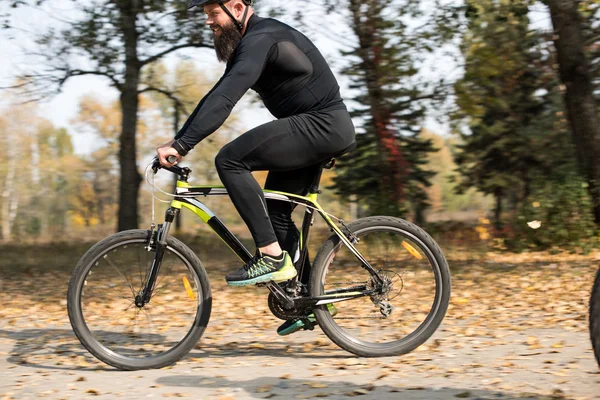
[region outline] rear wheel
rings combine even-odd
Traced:
[[[599,366],[600,366],[600,270],[599,268],[595,279],[590,300],[590,307],[589,324],[590,336],[595,357]]]
[[[130,230],[107,237],[91,248],[82,258],[75,269],[69,284],[67,299],[68,313],[73,330],[83,345],[100,360],[119,369],[132,370],[158,368],[173,364],[187,354],[201,337],[208,323],[211,310],[211,292],[206,272],[195,254],[180,241],[168,236],[167,246],[150,302],[141,307],[136,306],[135,298],[143,288],[156,251],[148,248],[148,230]]]
[[[440,248],[428,234],[412,223],[394,217],[368,217],[349,224],[348,229],[360,240],[354,245],[362,255],[387,281],[388,287],[384,293],[374,296],[365,296],[334,303],[338,311],[334,317],[325,304],[317,306],[314,310],[316,318],[324,333],[335,343],[344,349],[359,356],[371,357],[388,356],[408,353],[426,341],[440,325],[448,307],[451,287],[449,267]],[[315,258],[310,283],[312,296],[321,296],[345,288],[365,286],[374,288],[374,282],[368,271],[361,267],[361,263],[340,240],[338,235],[330,237]]]

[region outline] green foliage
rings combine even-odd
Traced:
[[[0,161],[0,225],[2,229],[2,240],[9,241],[22,235],[33,237],[48,235],[63,234],[68,226],[69,214],[72,206],[71,195],[76,189],[76,183],[78,175],[75,171],[77,165],[70,136],[65,129],[54,127],[49,121],[36,117],[32,106],[8,109],[0,116],[0,120],[7,121],[5,126],[0,125],[1,136],[5,136],[3,145],[11,148],[18,158],[11,155]]]
[[[406,13],[413,12],[414,1],[405,1],[399,8],[389,6],[388,2],[374,0],[367,2],[352,0],[348,2],[352,20],[352,27],[358,39],[358,46],[352,51],[343,53],[354,61],[343,72],[351,78],[351,88],[362,91],[354,99],[359,105],[352,113],[355,122],[362,122],[357,128],[357,149],[351,154],[341,159],[334,182],[335,191],[344,197],[355,195],[359,198],[366,214],[384,213],[394,215],[404,215],[409,204],[418,221],[428,204],[425,189],[434,173],[424,168],[427,154],[435,149],[430,141],[420,137],[420,124],[425,113],[424,105],[418,101],[425,96],[413,81],[417,70],[416,66],[419,56],[412,50],[416,43],[403,19]]]
[[[465,76],[455,84],[458,110],[453,114],[454,128],[461,140],[455,157],[459,174],[457,189],[461,192],[473,187],[486,194],[494,195],[497,201],[495,226],[500,226],[500,208],[503,199],[507,199],[512,209],[529,194],[532,173],[541,172],[550,173],[554,162],[565,157],[564,148],[553,147],[556,153],[550,153],[547,146],[557,142],[564,144],[562,137],[567,133],[560,114],[563,111],[548,43],[539,33],[529,30],[529,20],[526,13],[527,1],[495,2],[491,0],[470,0],[468,4],[472,10],[469,16],[468,30],[464,33],[461,47],[466,63]]]
[[[362,208],[360,216],[369,215],[402,215],[407,211],[402,202],[389,201],[395,196],[393,190],[388,182],[382,182],[383,177],[389,177],[390,172],[389,168],[384,162],[380,162],[382,157],[375,141],[366,134],[356,134],[357,149],[341,158],[336,168],[337,175],[333,178],[335,192],[343,197],[356,195]]]
[[[576,172],[572,171],[562,176],[556,176],[550,177],[539,175],[533,180],[532,192],[523,203],[511,224],[513,228],[506,243],[508,248],[515,249],[531,248],[544,249],[555,247],[574,249],[578,248],[586,251],[595,244],[595,226],[591,200],[584,180]],[[537,220],[542,225],[535,230]]]

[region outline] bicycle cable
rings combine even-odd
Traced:
[[[155,191],[157,188],[161,192],[167,195],[171,195],[163,191],[155,186],[154,180],[155,174],[152,174],[152,181],[151,183],[148,177],[148,171],[152,168],[153,163],[149,163],[145,170],[145,179],[147,183],[151,188],[152,199],[151,208],[151,229],[153,232],[156,226],[155,221],[155,200],[165,203],[170,203],[170,201],[160,199],[156,196]]]
[[[148,178],[148,172],[153,164],[154,163],[149,163],[145,170],[145,175],[146,181],[152,188],[152,194],[153,198],[152,207],[152,224],[154,224],[154,199],[164,203],[171,203],[167,200],[163,200],[155,196],[155,190],[157,190],[161,193],[167,196],[172,197],[195,197],[194,193],[188,196],[184,195],[186,194],[168,193],[159,188],[155,186],[154,180],[155,174],[151,174],[152,176],[152,183]],[[323,210],[320,210],[315,207],[308,204],[302,203],[288,198],[288,201],[295,204],[303,206],[307,208],[324,214],[336,220],[346,229],[347,233],[355,244],[358,240],[358,239],[347,226],[342,219]]]

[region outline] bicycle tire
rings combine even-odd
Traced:
[[[158,356],[154,357],[139,358],[129,357],[119,354],[103,345],[90,330],[84,318],[82,307],[82,289],[86,282],[86,278],[93,266],[104,254],[122,244],[131,243],[148,243],[148,230],[129,230],[112,235],[102,240],[89,249],[80,260],[75,268],[69,283],[67,295],[67,305],[70,322],[74,332],[84,347],[94,356],[105,363],[121,370],[157,369],[173,364],[189,353],[199,340],[203,334],[210,318],[212,299],[208,276],[198,257],[185,244],[173,237],[167,237],[167,249],[173,252],[183,261],[187,262],[187,268],[197,279],[202,295],[197,297],[198,306],[193,323],[186,335],[174,347]]]
[[[321,329],[336,345],[349,352],[362,357],[380,357],[391,356],[408,353],[422,344],[431,337],[441,323],[445,315],[449,304],[451,288],[450,270],[441,249],[437,244],[424,230],[409,222],[395,217],[378,216],[360,219],[348,224],[348,229],[354,234],[360,237],[362,232],[373,232],[378,230],[398,230],[409,235],[422,244],[436,265],[435,277],[436,285],[435,303],[427,315],[427,319],[414,332],[398,341],[386,344],[372,343],[356,338],[338,326],[334,318],[325,305],[319,305],[314,308],[315,315]],[[315,259],[310,279],[310,288],[312,297],[322,295],[328,266],[337,251],[345,246],[337,235],[332,235],[321,248]]]
[[[599,367],[600,367],[600,268],[596,275],[590,298],[589,311],[589,327],[590,337],[594,354]]]

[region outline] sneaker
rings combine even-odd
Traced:
[[[277,331],[278,335],[283,336],[292,334],[300,330],[304,330],[308,328],[303,320],[299,319],[292,320],[288,320],[278,327]],[[337,315],[338,311],[336,307],[332,303],[328,303],[327,307],[331,315],[333,316]],[[312,313],[307,316],[308,321],[313,325],[317,325],[315,315]]]
[[[288,253],[285,250],[280,257],[276,258],[266,255],[261,256],[257,250],[257,254],[240,269],[227,275],[226,278],[227,284],[233,286],[244,286],[271,281],[276,282],[286,281],[295,277],[297,272]]]

